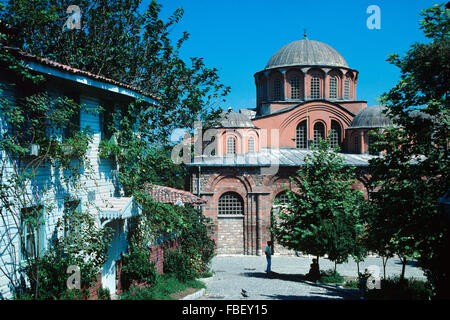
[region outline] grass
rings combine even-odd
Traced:
[[[179,281],[176,277],[168,274],[163,274],[159,276],[157,284],[155,288],[154,295],[156,300],[175,300],[172,295],[186,290],[190,288],[199,289],[205,288],[205,284],[200,281],[196,280],[191,280],[184,283]]]
[[[138,289],[134,288],[122,293],[120,298],[123,300],[176,300],[181,298],[188,294],[206,287],[203,282],[196,280],[191,280],[186,282],[182,282],[173,275],[169,274],[157,275],[157,280],[156,285],[151,287]]]

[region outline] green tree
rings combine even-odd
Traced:
[[[361,192],[351,188],[354,181],[354,169],[346,166],[344,158],[335,151],[331,150],[328,140],[321,140],[312,155],[305,156],[305,164],[297,170],[297,179],[291,178],[296,187],[295,191],[287,191],[289,201],[287,205],[273,222],[272,232],[279,243],[288,248],[314,255],[318,257],[328,255],[329,259],[338,263],[346,261],[350,255],[358,253],[357,246],[361,244],[360,237],[363,231],[363,226],[360,214],[361,209],[365,204],[364,196]]]
[[[132,196],[155,210],[153,225],[173,227],[176,220],[183,227],[183,217],[161,205],[154,205],[148,195],[148,189],[152,183],[182,187],[184,180],[184,169],[173,164],[169,158],[170,136],[175,128],[193,128],[195,120],[208,124],[220,115],[221,109],[217,107],[231,89],[221,83],[216,68],[207,67],[202,58],[194,57],[183,60],[180,54],[183,44],[190,37],[186,31],[178,38],[172,31],[184,14],[183,8],[176,9],[164,22],[161,16],[162,5],[152,0],[145,9],[141,0],[105,0],[93,2],[86,0],[69,1],[59,0],[55,1],[22,0],[8,2],[0,17],[2,21],[19,30],[20,35],[14,45],[27,52],[125,83],[156,100],[153,105],[137,99],[118,111],[111,129],[115,140],[102,144],[102,155],[115,156],[119,166],[119,180],[127,196]],[[69,30],[62,28],[68,17],[66,11],[69,5],[77,5],[81,11],[81,29]]]
[[[437,208],[437,201],[449,188],[450,157],[448,151],[450,132],[449,99],[450,49],[450,34],[449,9],[442,5],[436,5],[421,12],[423,19],[419,21],[420,27],[430,42],[413,44],[404,57],[400,57],[396,54],[390,55],[388,61],[400,69],[400,80],[390,91],[382,95],[381,102],[387,107],[387,114],[396,125],[377,134],[377,149],[385,152],[384,156],[371,161],[373,188],[374,192],[370,195],[376,207],[372,224],[385,225],[388,230],[375,226],[375,237],[382,239],[382,245],[389,247],[392,252],[401,256],[403,265],[401,279],[403,279],[406,262],[409,257],[418,257],[427,272],[436,275],[428,278],[437,289],[443,282],[448,286],[448,273],[444,270],[448,265],[432,266],[426,262],[434,259],[435,250],[443,237],[445,229],[436,224]]]
[[[164,143],[174,128],[192,128],[195,120],[206,121],[219,115],[220,111],[214,109],[224,96],[229,92],[229,88],[220,83],[216,68],[210,68],[205,65],[202,58],[194,57],[184,61],[180,56],[180,51],[189,34],[185,32],[177,38],[173,35],[172,30],[182,18],[184,11],[182,7],[178,9],[164,22],[160,17],[162,6],[154,0],[145,9],[141,0],[104,0],[100,1],[80,0],[58,0],[52,1],[28,0],[8,1],[5,9],[0,14],[0,20],[19,31],[14,45],[29,53],[65,64],[98,75],[107,77],[134,87],[158,99],[158,105],[141,109],[139,116],[142,120],[139,129],[142,139],[151,142]],[[81,28],[70,30],[62,28],[69,17],[66,11],[71,4],[80,7],[81,21]]]

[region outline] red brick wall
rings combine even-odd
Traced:
[[[244,254],[244,230],[243,217],[222,217],[218,219],[218,232],[217,241],[218,245],[217,249],[220,253],[227,254]]]
[[[155,263],[155,268],[158,273],[163,273],[164,257],[164,251],[167,250],[174,250],[179,248],[180,244],[179,238],[176,239],[164,242],[155,246],[150,249],[151,253],[150,257],[150,261]]]
[[[290,183],[289,177],[295,177],[297,168],[280,168],[278,174],[273,176],[261,174],[260,168],[238,168],[222,167],[220,168],[202,168],[200,183],[201,196],[208,201],[202,208],[204,215],[212,219],[214,224],[214,232],[212,236],[216,243],[219,254],[233,254],[262,255],[267,242],[273,238],[270,231],[271,223],[272,208],[276,195],[287,188],[295,188],[295,184]],[[218,217],[218,202],[221,195],[229,191],[238,193],[242,197],[244,204],[244,216],[238,220],[234,218],[224,218]],[[352,187],[364,192],[367,199],[367,191],[362,181],[357,181]],[[293,252],[276,245],[275,252],[281,254],[289,254]],[[192,175],[192,191],[197,194],[197,175]],[[367,177],[367,173],[362,169],[358,169],[358,177],[362,178]]]

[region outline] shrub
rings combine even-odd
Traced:
[[[205,217],[199,211],[187,206],[182,209],[185,210],[185,215],[189,217],[191,223],[189,228],[183,231],[181,238],[181,251],[185,254],[189,256],[194,267],[197,271],[197,277],[203,276],[203,275],[208,273],[208,267],[215,254],[215,243],[211,236],[211,220]]]
[[[344,278],[336,271],[336,273],[334,270],[330,269],[331,270],[323,271],[321,273],[320,282],[325,283],[342,283],[344,282]]]
[[[90,294],[89,290],[85,287],[84,287],[80,289],[67,289],[64,294],[60,299],[63,300],[86,300],[88,299]]]
[[[391,278],[381,280],[381,289],[368,290],[366,295],[367,299],[372,300],[430,300],[432,293],[430,286],[427,282],[413,278],[401,281],[399,276]]]
[[[196,275],[196,271],[194,267],[191,262],[191,258],[188,255],[176,250],[169,250],[164,252],[164,272],[170,274],[174,275],[179,281],[186,282],[195,279]]]
[[[110,292],[108,288],[99,287],[97,291],[97,299],[100,300],[111,300],[111,297]]]
[[[67,280],[69,276],[66,269],[71,265],[76,265],[80,267],[80,272],[83,276],[81,278],[81,285],[84,289],[90,287],[97,279],[97,268],[90,263],[76,258],[71,255],[67,255],[60,253],[49,251],[39,259],[39,273],[38,271],[39,281],[37,294],[38,300],[50,300],[69,299],[83,296],[87,298],[90,292],[79,293],[72,290],[67,290]],[[27,294],[33,297],[36,285],[35,276],[37,262],[33,261],[30,265],[25,267],[24,271],[29,279],[29,287],[25,289],[22,295],[17,297],[19,299],[26,299]]]
[[[121,281],[122,285],[125,290],[129,289],[131,284],[132,284],[133,280],[145,282],[153,286],[156,282],[156,272],[155,268],[154,263],[150,261],[150,251],[146,249],[135,246],[130,246],[129,254],[124,255],[121,273]]]
[[[145,281],[139,281],[133,280],[128,290],[123,292],[120,296],[120,299],[125,300],[152,300],[154,297],[154,284],[151,284],[144,280]]]

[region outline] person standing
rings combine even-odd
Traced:
[[[271,273],[271,265],[272,247],[272,243],[271,241],[267,241],[267,244],[265,248],[265,253],[267,261],[267,266],[266,273],[269,274]]]

